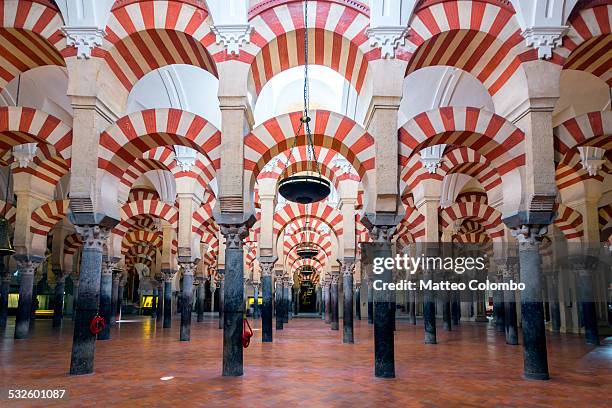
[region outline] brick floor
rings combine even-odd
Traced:
[[[356,321],[354,346],[342,344],[342,331],[333,332],[319,319],[292,319],[283,331],[275,332],[274,344],[261,344],[258,329],[251,345],[245,352],[245,376],[240,378],[221,378],[222,332],[218,329],[216,319],[192,324],[192,342],[178,342],[179,320],[174,320],[172,329],[163,329],[148,318],[126,323],[112,329],[112,340],[97,343],[95,375],[68,377],[72,329],[69,319],[61,331],[52,331],[50,321],[38,321],[32,338],[15,342],[12,338],[12,324],[0,344],[1,386],[0,406],[56,406],[54,401],[6,401],[7,389],[67,389],[67,397],[57,406],[120,406],[143,407],[163,406],[282,407],[351,407],[387,406],[460,407],[538,407],[543,406],[598,407],[609,406],[612,381],[612,340],[596,349],[585,345],[579,336],[548,334],[549,361],[552,380],[544,382],[522,380],[522,346],[507,346],[502,337],[485,324],[465,323],[457,330],[449,333],[439,330],[439,345],[424,345],[422,325],[414,326],[398,321],[396,336],[396,380],[380,380],[373,377],[373,328],[364,321]],[[167,382],[159,379],[167,376],[175,377]]]

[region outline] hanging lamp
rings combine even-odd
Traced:
[[[316,257],[319,252],[319,248],[313,243],[311,239],[309,226],[309,222],[308,215],[309,217],[310,208],[306,208],[306,218],[305,222],[306,232],[304,242],[300,243],[296,249],[296,252],[300,258],[305,259],[312,259]]]
[[[12,244],[10,237],[9,222],[6,218],[6,214],[8,206],[8,196],[10,192],[11,172],[11,165],[9,162],[8,166],[8,170],[5,195],[4,197],[6,202],[3,210],[2,217],[0,217],[0,257],[11,256],[16,252]]]
[[[309,44],[308,21],[308,0],[304,1],[304,28],[305,32],[304,39],[304,103],[303,114],[300,119],[300,123],[294,138],[294,142],[286,161],[285,168],[288,168],[289,162],[291,158],[293,150],[296,146],[298,138],[303,129],[306,140],[307,160],[313,163],[315,171],[307,170],[305,174],[289,176],[283,179],[279,182],[279,192],[286,200],[302,204],[311,204],[325,199],[331,193],[330,182],[321,176],[313,141],[310,125],[311,119],[309,115],[309,69],[308,52]]]

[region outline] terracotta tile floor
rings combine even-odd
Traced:
[[[373,328],[364,321],[357,321],[355,329],[356,345],[344,345],[341,340],[342,331],[332,332],[320,319],[292,319],[284,331],[276,332],[274,344],[261,344],[259,330],[245,354],[245,375],[241,378],[221,378],[222,332],[218,329],[216,319],[192,324],[192,342],[178,342],[179,320],[174,320],[172,329],[163,329],[148,318],[122,324],[112,330],[112,340],[97,343],[95,375],[68,377],[72,331],[71,321],[67,321],[61,332],[52,332],[49,321],[37,321],[33,338],[14,342],[10,325],[0,345],[1,406],[119,406],[142,407],[164,406],[281,407],[367,407],[371,406],[470,407],[537,407],[543,406],[596,407],[609,406],[612,386],[612,341],[597,349],[585,345],[579,336],[549,334],[549,356],[552,381],[536,382],[522,380],[522,348],[505,345],[502,337],[485,324],[464,323],[458,330],[448,333],[439,331],[439,345],[424,345],[422,325],[414,326],[399,320],[396,335],[396,380],[380,380],[373,377]],[[6,401],[8,388],[42,389],[65,388],[68,396],[62,401]],[[173,376],[172,380],[160,381],[164,376]]]

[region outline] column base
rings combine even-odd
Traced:
[[[543,381],[550,380],[550,377],[548,373],[523,373],[523,378],[527,380],[534,380]]]

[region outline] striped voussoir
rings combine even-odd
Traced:
[[[120,215],[121,221],[113,230],[113,232],[121,237],[125,236],[125,235],[133,224],[129,221],[133,218],[144,215],[161,219],[167,221],[174,228],[176,227],[178,219],[178,211],[176,207],[170,205],[157,200],[138,200],[140,201],[129,202],[123,205],[120,210]]]
[[[192,166],[189,171],[184,171],[181,167],[177,165],[173,148],[168,146],[163,146],[154,148],[143,154],[143,160],[150,160],[159,162],[159,165],[165,166],[174,176],[176,179],[185,178],[192,178],[197,180],[198,184],[206,188],[216,176],[216,170],[213,165],[205,156],[198,152],[196,152],[196,157],[195,166]]]
[[[568,120],[558,126],[554,130],[555,161],[557,162],[556,177],[558,190],[564,190],[592,177],[587,172],[583,167],[577,146],[592,146],[601,148],[607,151],[612,149],[612,111],[590,112]],[[603,182],[603,173],[609,173],[612,166],[608,158],[604,156],[603,172],[593,178]]]
[[[311,64],[327,66],[341,75],[360,93],[368,77],[368,61],[380,58],[380,50],[369,46],[368,38],[365,32],[369,24],[369,17],[350,7],[331,2],[321,1],[310,1],[308,5],[308,28],[309,39],[308,57]],[[268,81],[277,74],[293,67],[304,65],[304,8],[302,2],[288,2],[251,16],[250,22],[254,27],[250,43],[243,46],[240,55],[241,60],[250,64],[249,83],[257,96]]]
[[[537,51],[526,45],[517,19],[512,11],[498,5],[480,1],[448,1],[446,2],[432,2],[429,6],[420,8],[412,18],[405,48],[409,52],[403,57],[409,61],[406,75],[424,67],[440,65],[457,67],[472,74],[487,88],[490,95],[495,95],[512,77],[520,67],[521,62],[537,60]],[[559,62],[560,58],[554,58],[553,61]]]
[[[423,237],[425,236],[425,217],[412,207],[407,207],[405,211],[406,211],[404,216],[400,222],[396,231],[397,238],[403,242],[407,243],[411,243],[419,241]]]
[[[0,91],[4,89],[9,82],[22,73],[41,66],[51,65],[66,66],[62,54],[69,55],[71,50],[66,49],[66,40],[60,31],[64,23],[58,8],[50,3],[25,0],[2,0],[0,6]]]
[[[219,230],[217,225],[213,217],[213,203],[207,203],[199,207],[193,212],[192,217],[193,218],[192,231],[202,237],[208,234],[216,234]]]
[[[375,168],[375,150],[373,137],[354,121],[342,115],[332,112],[321,110],[311,112],[312,121],[310,125],[313,135],[313,145],[323,147],[341,155],[348,160],[363,181],[365,174]],[[290,149],[293,145],[295,140],[295,134],[298,129],[302,112],[294,112],[273,118],[263,123],[246,136],[244,140],[245,159],[244,164],[246,172],[251,175],[251,184],[253,184],[265,165],[279,154]],[[296,146],[307,146],[306,137],[302,133],[297,138]]]
[[[30,232],[35,235],[46,236],[53,227],[66,216],[69,208],[69,200],[57,200],[53,201],[47,202],[40,206],[32,213],[31,218]]]
[[[57,153],[65,162],[66,166],[70,166],[72,138],[72,128],[59,119],[40,110],[30,108],[9,106],[0,108],[0,153],[7,151],[15,146],[28,143],[45,143],[52,146]]]
[[[580,238],[583,236],[583,218],[580,213],[572,208],[562,204],[557,203],[554,208],[556,213],[556,217],[554,223],[563,233],[566,239],[569,240]]]
[[[445,228],[449,227],[456,220],[467,218],[478,221],[485,229],[490,238],[494,240],[503,237],[505,233],[504,229],[504,225],[501,220],[501,213],[488,205],[478,201],[474,202],[465,202],[461,201],[439,211],[439,216],[440,224]]]
[[[342,214],[335,208],[326,203],[317,202],[307,206],[302,204],[292,203],[288,203],[284,206],[275,212],[273,228],[275,237],[282,232],[284,228],[295,220],[307,217],[311,220],[319,220],[328,225],[333,230],[337,237],[342,236]]]
[[[600,78],[610,86],[612,86],[612,37],[612,4],[584,8],[569,21],[569,30],[563,40],[563,45],[556,50],[564,59],[564,69],[580,70],[590,73]]]
[[[8,220],[9,224],[13,225],[15,223],[16,215],[16,207],[11,204],[4,201],[0,200],[0,215],[4,215],[4,218]]]
[[[608,204],[598,209],[599,228],[600,232],[612,228],[612,204]]]
[[[493,242],[487,233],[474,232],[466,233],[461,232],[453,236],[453,242],[461,244],[487,244]]]
[[[130,91],[137,81],[150,72],[161,67],[174,64],[184,64],[197,66],[217,76],[216,63],[211,54],[223,51],[215,42],[215,36],[211,31],[212,21],[206,9],[190,2],[178,1],[159,1],[155,0],[120,4],[113,9],[106,28],[106,35],[102,49],[95,49],[93,54],[104,58],[113,72],[126,89]]]
[[[138,159],[142,158],[144,153],[156,147],[174,145],[184,145],[192,148],[203,154],[213,165],[215,171],[219,169],[220,163],[220,155],[221,133],[205,119],[195,114],[180,110],[172,109],[151,109],[133,113],[120,119],[100,135],[100,155],[98,159],[98,167],[107,171],[118,179],[122,178],[127,169]]]
[[[424,147],[439,144],[462,146],[473,149],[487,159],[502,177],[506,174],[524,165],[525,159],[524,132],[502,117],[483,109],[471,107],[444,107],[418,114],[407,122],[399,131],[399,146],[400,162],[408,163],[411,155]]]
[[[130,248],[139,243],[143,242],[155,247],[161,248],[162,242],[162,236],[159,231],[133,230],[124,236],[122,240],[121,251],[123,255],[128,252]]]
[[[152,190],[147,188],[136,188],[131,190],[130,191],[128,201],[151,200],[160,200],[159,195],[156,190]]]
[[[286,236],[283,245],[284,252],[287,254],[291,252],[297,246],[305,242],[310,242],[320,247],[321,250],[325,252],[326,255],[330,256],[331,254],[332,243],[329,235],[325,235],[315,231],[313,231],[308,228],[304,228],[291,235]]]
[[[82,247],[83,241],[80,235],[76,233],[73,233],[66,236],[64,240],[64,255],[72,256],[76,254],[78,250]]]

